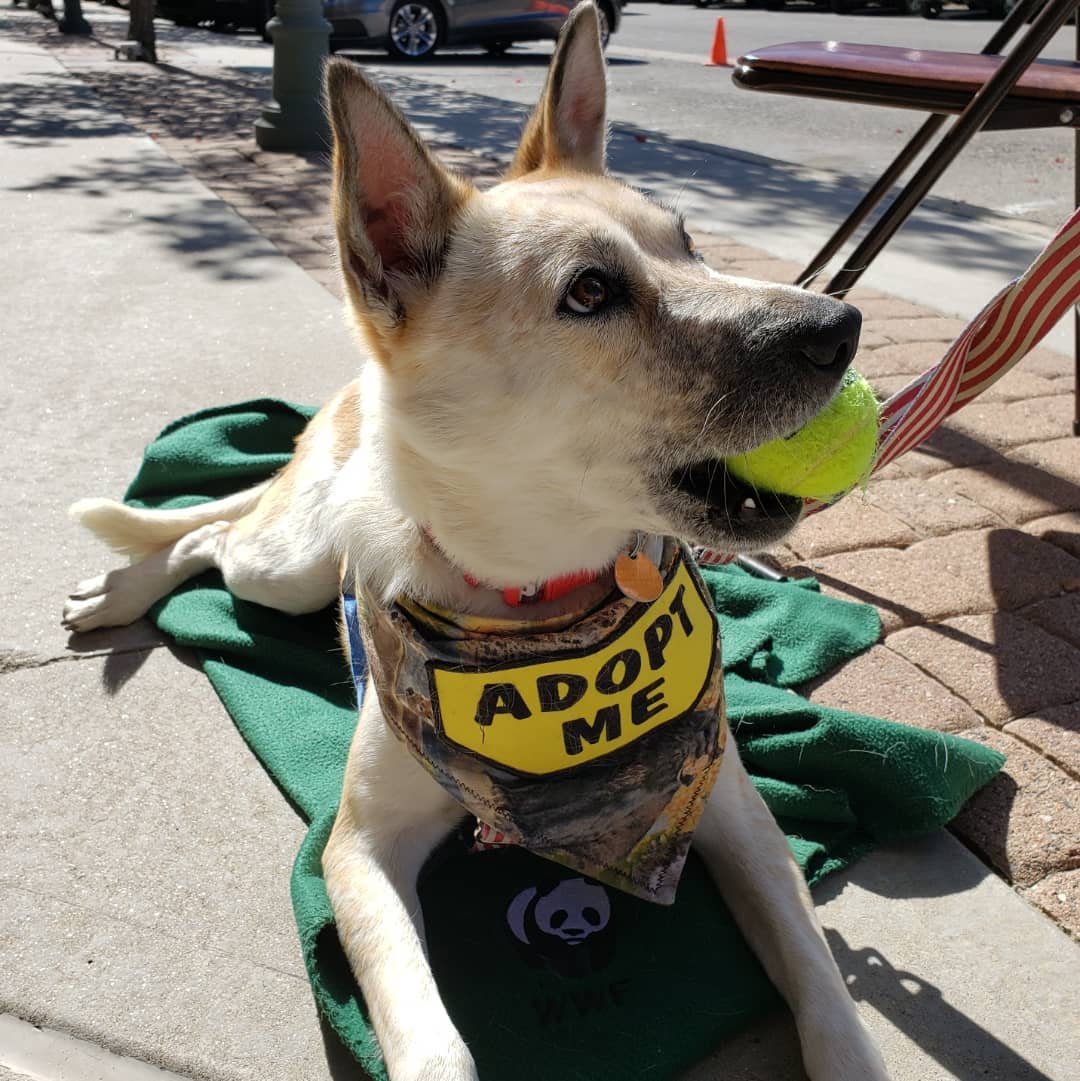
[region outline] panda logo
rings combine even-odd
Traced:
[[[581,877],[562,879],[545,888],[534,886],[522,890],[511,900],[506,913],[507,923],[525,960],[535,967],[548,967],[562,976],[583,976],[600,970],[610,964],[614,951],[611,904],[605,887]]]

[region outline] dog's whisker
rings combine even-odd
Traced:
[[[727,392],[716,399],[710,407],[708,411],[698,434],[694,439],[698,440],[702,438],[715,412],[724,401],[731,396],[732,392]]]
[[[798,285],[803,288],[809,288],[813,283],[823,272],[826,268],[828,264],[826,262],[821,264],[799,280]]]

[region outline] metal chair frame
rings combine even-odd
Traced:
[[[1080,206],[1080,110],[1071,102],[1009,97],[1015,85],[1057,31],[1079,7],[1078,0],[1021,0],[991,37],[981,54],[997,56],[1030,16],[1034,15],[1032,24],[985,83],[972,95],[956,91],[907,88],[890,83],[873,88],[834,76],[800,74],[793,87],[778,85],[772,74],[754,70],[754,54],[739,60],[732,78],[743,88],[924,109],[929,98],[936,112],[932,113],[801,273],[796,284],[809,285],[876,208],[945,123],[949,115],[957,115],[957,119],[829,281],[825,291],[841,298],[848,293],[975,133],[981,130],[1033,127],[1070,126],[1074,128],[1074,199]],[[1074,312],[1076,385],[1073,434],[1080,436],[1080,309]],[[1078,15],[1075,58],[1080,66],[1080,19]]]

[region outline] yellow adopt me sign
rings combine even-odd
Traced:
[[[700,699],[711,676],[717,648],[715,619],[695,577],[680,560],[663,593],[628,627],[618,627],[613,636],[592,647],[560,655],[557,659],[504,665],[471,672],[432,660],[428,665],[434,719],[441,736],[463,750],[519,772],[536,775],[552,774],[603,757],[691,710]]]

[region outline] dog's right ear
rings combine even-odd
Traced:
[[[446,172],[436,161],[413,128],[379,88],[348,60],[333,58],[326,67],[326,98],[334,139],[333,166],[333,200],[341,262],[349,293],[362,320],[381,337],[405,322],[411,302],[431,286],[441,269],[446,245],[456,217],[471,193],[470,185]]]

